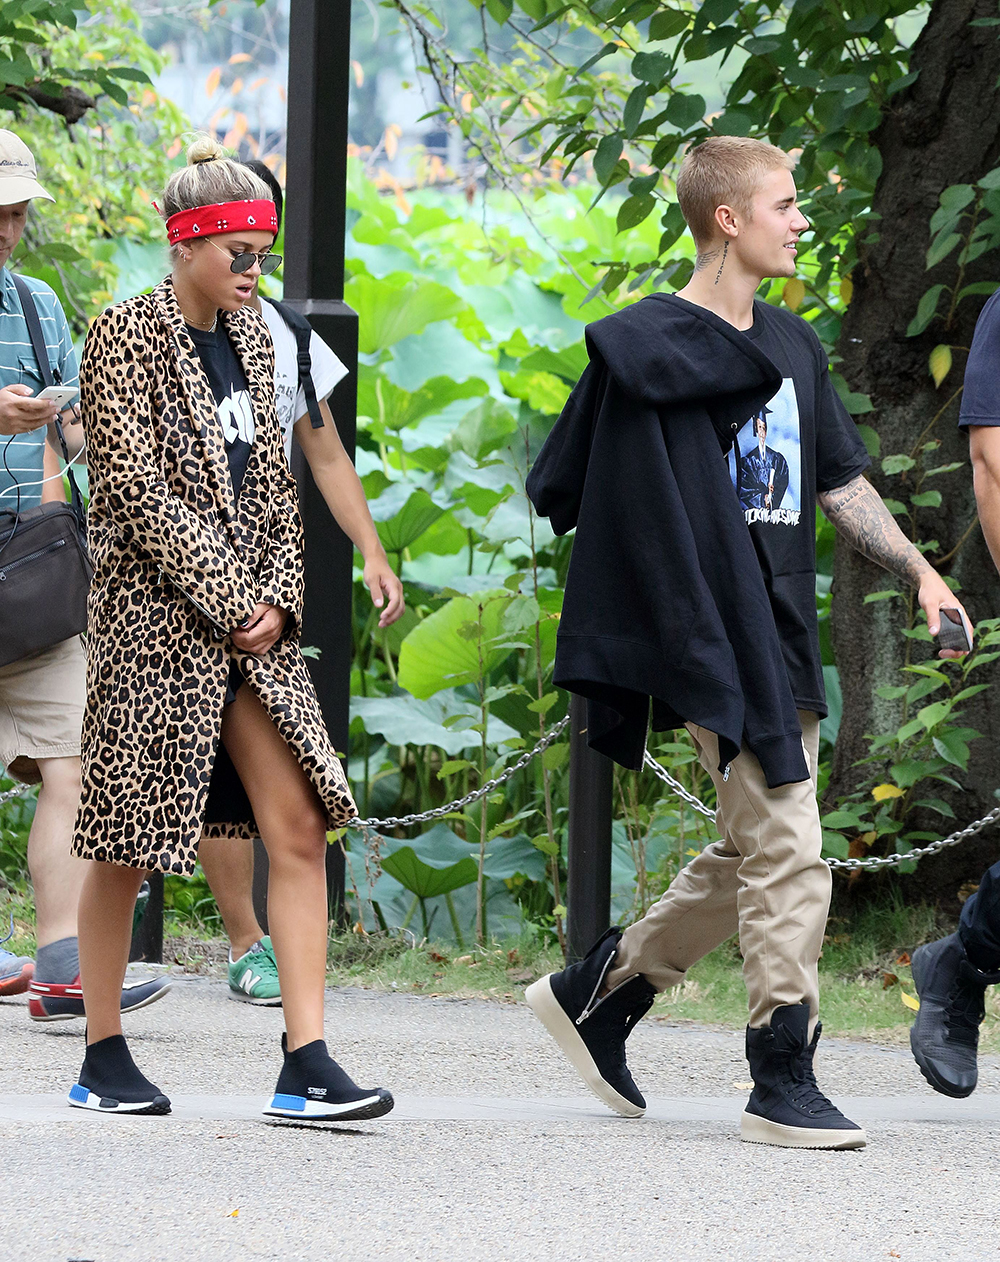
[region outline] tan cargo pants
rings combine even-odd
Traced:
[[[626,930],[606,982],[612,987],[639,972],[659,991],[678,985],[695,962],[738,931],[752,1027],[766,1026],[775,1007],[808,1001],[813,1023],[818,1015],[817,965],[829,908],[832,879],[829,867],[821,859],[821,831],[816,794],[820,721],[815,713],[799,711],[811,779],[769,790],[759,763],[746,746],[732,763],[727,781],[719,770],[718,737],[704,729],[688,724],[702,764],[716,785],[718,805],[717,827],[722,839],[706,848],[679,873],[661,899],[641,919]]]

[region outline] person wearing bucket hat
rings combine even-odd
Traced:
[[[77,947],[77,907],[87,865],[70,854],[70,841],[80,793],[80,742],[85,693],[85,660],[79,635],[0,668],[0,761],[8,778],[41,785],[28,841],[28,863],[35,896],[37,952],[35,960],[0,949],[0,998],[30,991],[28,1009],[31,1019],[45,1022],[84,1016]],[[38,398],[46,379],[35,355],[21,299],[8,266],[22,236],[31,200],[55,201],[38,179],[35,159],[26,144],[10,130],[0,130],[0,555],[18,515],[61,493],[61,472],[48,486],[44,468],[47,435],[58,410],[57,403]],[[69,388],[77,386],[77,365],[68,323],[55,292],[40,280],[23,276],[38,315],[51,376]],[[158,979],[122,989],[122,1010],[147,1004],[165,994],[170,984]],[[80,427],[74,412],[65,414],[70,449],[81,450]]]

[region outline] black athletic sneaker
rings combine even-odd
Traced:
[[[820,1091],[813,1072],[813,1060],[821,1031],[818,1024],[812,1040],[808,1039],[809,1005],[801,1004],[778,1007],[773,1013],[770,1026],[756,1029],[746,1028],[746,1053],[755,1085],[741,1119],[741,1137],[744,1141],[797,1148],[846,1149],[863,1147],[866,1143],[865,1131],[845,1117]]]
[[[644,977],[636,975],[614,988],[608,995],[598,999],[598,994],[615,958],[622,930],[615,926],[600,939],[583,960],[534,982],[526,991],[526,1002],[552,1035],[589,1088],[605,1103],[625,1117],[641,1117],[647,1104],[635,1084],[626,1063],[625,1042],[640,1018],[651,1008],[656,991]]]
[[[107,1113],[152,1114],[168,1114],[171,1110],[170,1100],[143,1076],[134,1063],[123,1036],[118,1034],[88,1046],[78,1082],[69,1090],[68,1101],[71,1106]]]
[[[954,1098],[965,1098],[975,1090],[978,1078],[977,1058],[979,1027],[983,1019],[986,986],[1000,982],[1000,973],[983,973],[971,964],[957,933],[941,940],[919,947],[912,957],[912,974],[920,1002],[920,1008],[910,1032],[911,1051],[924,1077],[936,1091]]]
[[[282,1034],[284,1064],[270,1105],[264,1111],[264,1115],[315,1121],[340,1121],[373,1119],[388,1113],[395,1106],[391,1092],[383,1088],[364,1089],[357,1086],[343,1069],[329,1055],[324,1040],[316,1040],[289,1053],[287,1049],[287,1036]]]

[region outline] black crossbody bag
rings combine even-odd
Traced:
[[[86,546],[86,524],[82,498],[69,459],[61,422],[57,417],[55,424],[71,487],[71,503],[49,503],[24,511],[0,510],[0,666],[4,666],[55,645],[87,630],[87,597],[93,570]],[[38,314],[31,291],[20,276],[13,276],[44,385],[60,384],[50,365]]]

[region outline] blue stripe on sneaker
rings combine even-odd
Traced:
[[[273,1109],[285,1109],[300,1112],[305,1112],[306,1104],[306,1098],[297,1096],[282,1094],[275,1094],[272,1099],[270,1106]]]
[[[89,1097],[89,1091],[79,1083],[72,1086],[69,1092],[69,1098],[77,1102],[86,1103]]]

